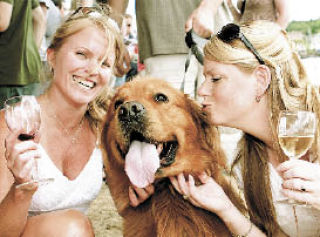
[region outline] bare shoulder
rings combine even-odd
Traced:
[[[6,125],[4,114],[4,110],[0,110],[0,200],[2,200],[8,191],[13,181],[13,178],[10,171],[8,170],[5,155],[5,139],[8,133],[8,129]]]

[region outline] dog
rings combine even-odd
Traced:
[[[209,123],[207,116],[203,113],[199,104],[171,86],[163,80],[154,78],[140,78],[126,83],[118,89],[110,103],[102,131],[101,143],[104,156],[104,163],[107,176],[107,183],[118,211],[123,218],[123,233],[125,237],[149,237],[158,236],[173,237],[188,236],[192,237],[199,236],[209,237],[220,236],[232,236],[225,224],[215,214],[194,206],[174,189],[168,177],[182,173],[196,176],[204,170],[210,175],[230,194],[229,182],[225,177],[223,170],[226,164],[226,157],[220,146],[218,129]],[[129,206],[128,189],[132,184],[142,188],[151,183],[155,186],[155,193],[148,199],[137,207]]]

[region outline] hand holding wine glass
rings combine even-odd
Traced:
[[[285,154],[290,159],[298,159],[305,155],[310,148],[312,146],[316,130],[316,118],[315,114],[309,111],[281,111],[280,114],[278,128],[278,135],[280,146]],[[292,200],[285,199],[278,202],[286,201],[293,204],[299,204],[301,203],[296,203]]]
[[[33,140],[34,142],[38,142],[38,136],[40,128],[41,120],[41,115],[40,106],[36,100],[35,96],[16,96],[8,99],[5,103],[5,119],[8,127],[12,134],[18,131],[20,133],[16,138],[21,141]],[[30,157],[34,158],[31,160],[33,165],[32,170],[32,179],[31,181],[19,184],[15,187],[21,187],[26,186],[33,183],[47,183],[54,180],[50,178],[43,179],[39,179],[38,174],[38,168],[37,159],[39,156],[33,147],[34,146],[32,143],[21,145],[17,144],[22,152],[15,155],[21,157],[21,159],[31,161],[25,157]],[[25,162],[24,166],[20,164],[20,172],[26,172],[26,166],[30,166],[30,162]],[[13,163],[15,159],[14,157]]]

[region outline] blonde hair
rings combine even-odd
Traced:
[[[109,44],[106,54],[107,56],[110,52],[115,54],[115,59],[113,67],[113,73],[118,76],[121,76],[123,73],[124,47],[123,41],[115,22],[112,20],[105,14],[101,11],[86,13],[82,13],[81,11],[73,15],[71,14],[65,21],[57,30],[49,47],[50,48],[57,52],[69,37],[86,28],[92,26],[97,28],[102,31],[105,35]],[[90,123],[93,128],[99,128],[102,120],[106,112],[111,95],[107,84],[101,91],[101,93],[97,96],[95,100],[89,103],[88,108],[86,115]],[[96,8],[92,8],[93,11]]]
[[[255,21],[246,23],[240,26],[240,30],[253,45],[271,71],[271,81],[267,93],[268,102],[271,112],[269,121],[273,130],[274,142],[274,148],[278,151],[280,163],[286,159],[281,150],[277,138],[277,129],[279,110],[306,110],[315,112],[317,117],[320,118],[319,97],[319,89],[309,82],[303,65],[300,59],[286,33],[277,24],[267,21]],[[233,165],[240,161],[244,183],[244,189],[246,202],[248,206],[248,211],[253,222],[270,236],[274,235],[278,229],[275,212],[272,202],[272,196],[269,177],[268,159],[266,145],[258,139],[246,133],[238,145],[239,153]],[[240,69],[253,71],[259,64],[256,58],[252,52],[248,50],[242,41],[238,39],[234,40],[229,43],[225,43],[215,35],[206,45],[204,49],[205,56],[207,59],[224,63],[237,65]],[[314,144],[311,150],[313,157],[318,161],[317,154],[319,150],[319,121]]]

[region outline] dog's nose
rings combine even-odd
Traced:
[[[143,105],[141,103],[134,101],[130,102],[127,102],[121,105],[119,109],[119,120],[122,121],[138,121],[142,118],[145,113],[145,109]]]

